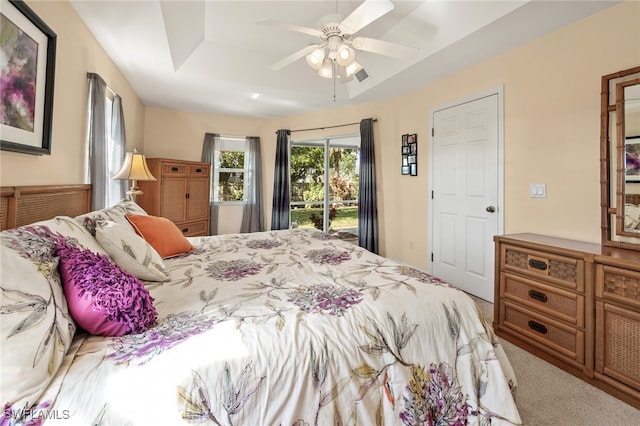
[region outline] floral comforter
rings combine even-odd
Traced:
[[[79,425],[168,425],[191,424],[225,425],[456,425],[521,424],[514,400],[515,378],[501,346],[471,298],[443,281],[314,230],[294,229],[283,231],[191,238],[196,251],[165,261],[172,281],[146,283],[154,299],[160,323],[144,333],[116,338],[77,336],[55,380],[38,403],[49,412],[46,424]]]

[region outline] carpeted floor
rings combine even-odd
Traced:
[[[524,426],[640,426],[640,411],[591,385],[584,382],[556,367],[502,339],[501,341],[515,372],[518,383],[516,401]],[[493,320],[493,304],[473,297],[488,320]]]

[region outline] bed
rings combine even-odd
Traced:
[[[3,230],[1,236],[2,391],[3,413],[0,424],[123,425],[169,425],[192,424],[229,425],[501,425],[522,424],[515,403],[516,380],[512,368],[490,325],[469,296],[425,272],[379,256],[314,229],[300,229],[179,239],[179,248],[166,247],[156,241],[172,234],[158,218],[150,217],[135,204],[125,200],[110,209],[67,216],[57,210],[53,219],[45,213],[32,224],[8,226],[20,223],[20,197],[40,192],[2,189]],[[114,309],[108,295],[96,296],[95,288],[106,289],[105,279],[125,276],[114,292],[133,301],[126,321],[127,331],[100,328],[118,322],[104,313]],[[94,295],[92,313],[78,308],[86,294]],[[85,191],[73,205],[85,205],[86,188],[76,186],[71,192]],[[102,315],[98,329],[85,315]],[[74,285],[86,293],[74,294]]]

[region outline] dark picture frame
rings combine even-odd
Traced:
[[[0,100],[3,104],[4,113],[0,117],[0,149],[34,155],[51,155],[52,123],[57,35],[23,0],[2,0],[3,6],[0,15],[4,34],[11,33],[10,39],[4,39],[0,47],[11,64],[13,60],[21,66],[2,71],[4,80],[9,82],[3,89]]]
[[[402,146],[401,155],[402,159],[401,174],[404,175],[417,176],[417,134],[402,134]]]

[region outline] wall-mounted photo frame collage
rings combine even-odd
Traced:
[[[403,134],[402,137],[402,165],[401,171],[402,175],[417,176],[417,134]]]

